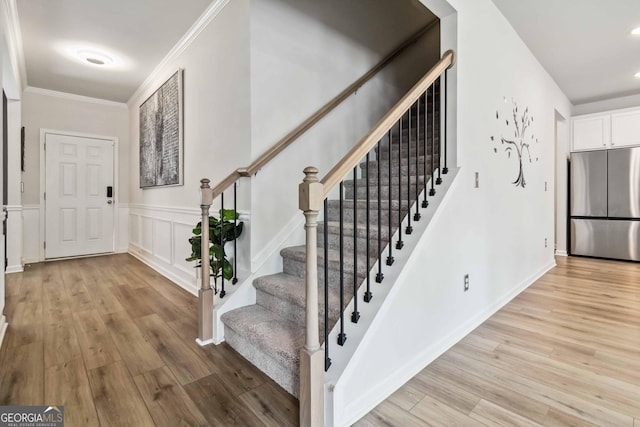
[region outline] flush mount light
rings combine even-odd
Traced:
[[[638,73],[634,74],[634,77],[640,79],[640,72],[636,72]]]
[[[637,28],[634,28],[631,32],[632,35],[636,36],[640,36],[640,27],[635,27]]]
[[[90,50],[80,50],[76,53],[80,58],[90,64],[98,66],[111,65],[115,61],[111,57],[105,54],[96,51]]]

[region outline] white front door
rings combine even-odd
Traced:
[[[45,168],[46,172],[45,199],[45,259],[113,252],[114,248],[114,142],[110,140],[52,133],[45,133]]]

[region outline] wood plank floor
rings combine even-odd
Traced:
[[[615,426],[640,427],[640,264],[578,258],[559,257],[557,266],[479,327],[422,371],[355,425],[360,426]]]
[[[6,314],[11,323],[0,353],[0,404],[64,405],[68,426],[222,425],[281,426],[298,424],[297,401],[225,344],[201,348],[195,344],[196,299],[127,254],[32,265],[24,273],[8,275]],[[640,264],[560,257],[557,266],[358,422],[357,426],[571,426],[640,426]]]
[[[195,343],[197,323],[197,299],[170,282],[131,256],[126,254],[37,264],[27,267],[25,272],[6,276],[6,314],[10,325],[0,352],[0,405],[65,405],[66,426],[192,426],[225,425],[278,426],[296,425],[298,420],[298,404],[296,400],[227,345],[200,347]]]

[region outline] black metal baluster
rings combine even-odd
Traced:
[[[328,313],[329,309],[328,290],[328,237],[328,200],[324,199],[324,234],[323,238],[324,250],[324,332],[325,354],[325,371],[327,371],[331,365],[331,360],[329,356],[329,342],[328,338],[329,334],[329,322]]]
[[[358,272],[357,255],[358,249],[357,240],[358,236],[357,220],[357,203],[358,199],[357,194],[357,167],[353,167],[353,184],[354,188],[353,207],[353,260],[354,266],[353,281],[354,279],[353,287],[354,309],[351,318],[352,323],[357,323],[360,317],[358,310],[357,288],[358,282]]]
[[[370,288],[370,217],[370,187],[369,189],[370,181],[370,153],[368,152],[366,156],[366,169],[367,173],[366,178],[366,247],[366,291],[364,294],[364,301],[368,303],[372,298],[372,294]]]
[[[381,162],[380,141],[378,141],[377,146],[377,199],[378,221],[378,272],[376,275],[376,282],[381,283],[384,278],[382,271],[382,260],[381,231],[382,226],[381,221]]]
[[[442,144],[441,131],[441,123],[440,119],[441,117],[440,102],[438,104],[438,120],[436,121],[437,125],[438,147],[439,148],[438,153],[438,176],[436,180],[436,185],[442,184],[441,171],[441,161],[442,147],[441,142]],[[439,76],[436,82],[438,90],[439,96],[438,102],[441,101],[442,95],[442,90],[440,82],[440,78]]]
[[[234,198],[234,266],[233,273],[234,271],[234,276],[232,280],[232,285],[234,285],[238,282],[237,275],[237,260],[238,256],[237,245],[237,233],[236,235],[237,229],[237,182],[234,182],[233,192]]]
[[[443,137],[443,141],[441,145],[444,149],[444,167],[442,171],[443,174],[448,174],[447,159],[447,101],[448,90],[447,83],[447,69],[444,72],[444,81],[441,89],[444,93],[444,99],[443,112],[444,116]]]
[[[411,198],[410,194],[411,188],[410,182],[411,176],[410,170],[411,164],[411,144],[412,114],[413,106],[411,106],[408,111],[408,115],[407,146],[408,155],[407,162],[407,206],[408,214],[407,216],[408,224],[404,232],[408,235],[412,233],[413,229],[411,225],[411,204],[410,202]],[[402,200],[401,194],[399,194],[399,203],[402,203],[401,198]],[[399,226],[401,231],[401,223]],[[398,179],[401,180],[401,177]]]
[[[225,289],[224,266],[224,233],[223,229],[224,215],[224,193],[221,193],[221,201],[220,220],[219,225],[220,223],[220,243],[222,251],[223,256],[221,261],[220,259],[221,265],[221,287],[220,298],[223,298],[226,294]],[[206,254],[202,254],[203,256]]]
[[[434,84],[431,85],[432,99],[432,128],[431,132],[432,136],[431,141],[431,166],[430,170],[431,182],[431,188],[429,192],[429,196],[433,196],[437,193],[434,187],[435,182],[434,178],[435,152],[435,88]]]
[[[338,344],[342,346],[346,341],[346,335],[344,331],[344,229],[343,206],[343,202],[344,198],[343,193],[343,181],[341,181],[339,187],[340,196],[339,197],[339,210],[340,208],[339,217],[339,272],[340,276],[339,280],[340,288],[340,293],[339,297],[340,301],[340,332],[337,340]],[[355,189],[354,187],[354,200],[355,198]]]
[[[388,132],[388,193],[388,203],[389,213],[393,212],[392,211],[392,175],[391,170],[392,158],[391,129]],[[394,258],[392,255],[392,250],[393,246],[392,241],[392,220],[391,215],[389,215],[388,222],[389,252],[388,256],[386,260],[386,265],[391,266],[394,262]],[[398,156],[400,157],[400,153]]]
[[[420,134],[420,97],[416,102],[417,106],[416,127],[416,140],[415,147],[416,145],[415,167],[415,192],[416,206],[414,217],[414,221],[418,221],[421,219],[421,215],[419,211],[419,156],[420,152],[419,148],[420,146],[419,142]]]
[[[401,157],[399,154],[398,159],[398,194],[401,195],[402,171],[401,173],[402,166]],[[403,152],[402,151],[403,133],[403,117],[401,117],[399,121],[399,153]],[[399,196],[398,205],[398,209],[399,227],[403,226],[402,225],[402,206],[401,199]],[[403,233],[400,231],[398,240],[396,244],[396,249],[400,250],[404,247],[404,243],[402,239]],[[390,222],[393,215],[390,207],[389,214]],[[389,172],[391,175],[391,162],[390,164]]]
[[[424,94],[425,104],[425,111],[424,130],[423,153],[423,173],[425,185],[423,195],[422,208],[427,208],[429,204],[427,198],[427,166],[428,128],[429,109],[428,106],[429,93],[429,89],[427,89]]]

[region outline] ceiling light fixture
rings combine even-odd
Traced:
[[[109,65],[113,64],[114,60],[109,56],[99,52],[92,50],[79,50],[77,53],[80,58],[85,61],[93,65],[100,66]]]
[[[636,36],[640,36],[640,27],[635,27],[637,28],[634,28],[631,32],[632,35]]]
[[[640,79],[640,72],[638,72],[633,76],[636,78]]]

